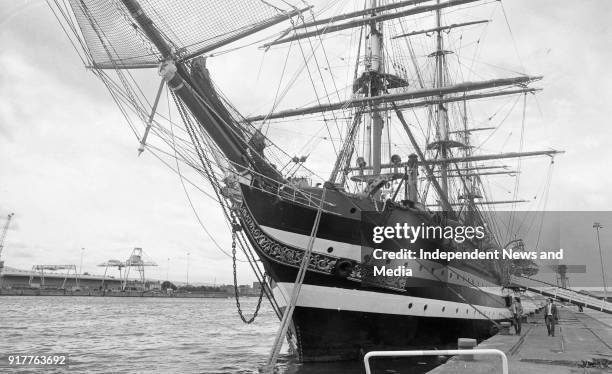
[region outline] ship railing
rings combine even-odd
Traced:
[[[456,350],[416,350],[394,351],[372,351],[367,353],[364,357],[364,362],[366,374],[371,374],[370,362],[370,358],[375,357],[406,357],[429,356],[458,356],[465,355],[474,356],[495,355],[501,357],[502,367],[502,374],[507,374],[509,373],[507,356],[501,350],[495,349],[460,349]]]
[[[321,200],[316,194],[302,190],[290,184],[286,184],[278,183],[276,190],[276,195],[282,199],[287,200],[314,208],[318,208],[320,204]],[[330,207],[335,205],[329,202],[324,202],[324,204]]]
[[[250,187],[275,196],[283,200],[291,201],[297,204],[310,207],[316,209],[322,205],[323,209],[326,213],[334,213],[324,208],[332,208],[336,206],[334,203],[325,201],[321,204],[320,194],[305,190],[290,183],[283,183],[260,174],[250,171],[251,174],[256,174],[260,177],[265,178],[265,186],[263,187],[255,185],[251,182]],[[226,170],[226,173],[234,176],[236,181],[241,180],[243,176],[235,171],[231,170]]]

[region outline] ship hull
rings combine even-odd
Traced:
[[[296,307],[293,318],[297,336],[299,357],[302,362],[319,362],[353,360],[360,360],[366,352],[374,350],[407,350],[456,348],[457,337],[487,338],[492,325],[487,321],[460,319],[453,320],[439,317],[424,317],[320,308]]]
[[[382,349],[407,349],[440,348],[455,344],[459,337],[486,338],[494,332],[495,321],[507,320],[510,316],[499,286],[484,277],[458,269],[453,272],[470,275],[470,281],[484,286],[479,288],[455,278],[451,287],[447,287],[435,278],[435,273],[449,273],[448,265],[426,264],[424,269],[415,268],[415,277],[399,277],[386,284],[368,284],[363,281],[363,268],[360,263],[360,247],[355,228],[356,219],[337,211],[351,212],[351,207],[342,205],[342,199],[338,199],[334,205],[335,211],[323,216],[320,229],[316,237],[310,264],[303,283],[293,316],[299,359],[304,362],[355,360],[368,351]],[[248,239],[260,258],[267,272],[274,281],[273,290],[275,298],[283,310],[290,297],[309,234],[308,227],[312,228],[316,209],[283,199],[250,186],[242,186],[243,201],[239,209],[242,226]],[[334,270],[340,261],[349,261],[355,265],[348,274],[340,275]]]

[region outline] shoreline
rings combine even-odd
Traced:
[[[0,290],[0,296],[63,296],[108,297],[137,297],[160,298],[216,298],[214,299],[231,298],[235,297],[233,293],[170,293],[170,294],[145,291],[105,292],[94,290],[75,291],[30,289],[15,289],[7,290]],[[257,297],[260,295],[254,295],[249,294],[245,295],[240,295],[240,297]]]

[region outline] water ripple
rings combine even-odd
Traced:
[[[0,314],[2,321],[0,327],[0,340],[9,353],[32,354],[70,354],[70,372],[87,373],[143,373],[254,374],[264,364],[278,327],[278,321],[271,309],[262,306],[261,315],[254,324],[246,325],[239,320],[233,299],[90,297],[71,297],[1,296],[0,301]],[[287,355],[285,346],[278,367],[278,372],[286,374],[313,373],[356,374],[364,371],[359,363],[348,364],[302,365]],[[242,304],[246,311],[255,309],[256,299],[245,299]],[[44,373],[63,373],[68,371],[62,368],[50,368]],[[16,372],[21,373],[40,372],[25,368]]]

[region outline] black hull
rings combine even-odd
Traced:
[[[466,320],[462,319],[434,318],[332,310],[316,308],[296,307],[293,318],[297,333],[299,357],[302,362],[319,362],[353,360],[360,360],[365,352],[376,350],[400,350],[456,348],[457,338],[468,337],[483,339],[490,336],[492,325],[489,321]]]
[[[455,347],[458,338],[488,338],[494,331],[494,321],[506,320],[509,316],[504,297],[466,285],[456,284],[448,288],[438,280],[420,279],[413,285],[401,287],[397,284],[371,286],[362,281],[362,267],[357,261],[350,274],[339,276],[333,269],[340,259],[319,249],[312,254],[310,263],[293,317],[297,338],[299,359],[304,362],[315,362],[359,359],[365,352],[372,350],[424,349]],[[272,227],[280,232],[299,235],[309,234],[306,229],[312,222],[314,209],[280,199],[265,192],[243,186],[243,202],[239,210],[244,233],[262,261],[266,271],[275,282],[274,290],[277,301],[284,307],[282,294],[290,294],[304,251],[286,241],[282,242],[265,231],[264,227]],[[337,214],[324,216],[318,238],[345,243],[358,243],[353,225],[355,218]],[[486,269],[481,274],[469,273],[473,281],[491,282]],[[337,208],[350,212],[349,207],[336,204]]]

